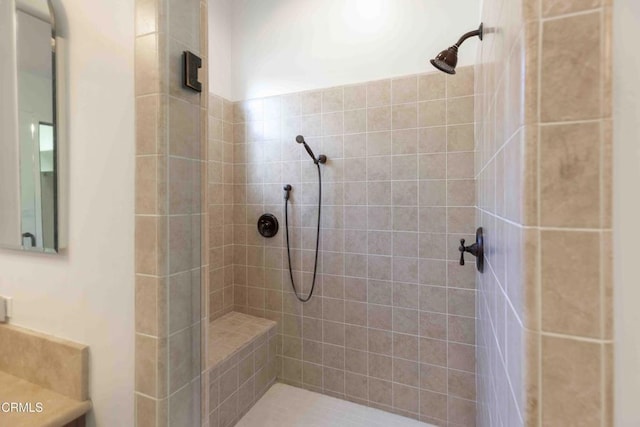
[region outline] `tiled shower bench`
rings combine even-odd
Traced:
[[[278,373],[277,352],[277,323],[270,320],[236,312],[231,312],[210,323],[208,332],[207,373],[209,377],[209,427],[227,427],[235,425],[238,421],[270,387],[276,380]]]

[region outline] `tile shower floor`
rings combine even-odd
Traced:
[[[235,427],[429,427],[430,425],[415,420],[368,407],[283,384],[276,383],[268,391],[238,423]]]

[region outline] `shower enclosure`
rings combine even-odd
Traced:
[[[475,267],[459,264],[458,240],[472,241],[475,232],[474,129],[474,69],[462,66],[454,78],[428,69],[428,73],[290,93],[270,97],[233,101],[211,92],[204,72],[202,95],[181,86],[181,56],[187,49],[203,58],[204,70],[213,66],[207,46],[206,3],[159,0],[138,5],[136,102],[138,119],[136,235],[137,271],[136,400],[138,425],[231,425],[237,421],[275,378],[286,383],[427,422],[471,425],[475,417]],[[284,219],[282,186],[292,184],[289,218],[292,273],[302,295],[309,295],[314,270],[318,209],[317,172],[296,141],[297,134],[328,159],[321,169],[322,207],[316,290],[307,304],[297,300],[291,286],[283,232],[268,240],[259,234],[255,223],[264,212]],[[242,375],[247,355],[259,358],[265,341],[264,360]],[[234,328],[223,341],[218,341],[222,328]]]
[[[233,426],[275,381],[437,425],[538,425],[548,413],[559,419],[582,417],[607,423],[610,376],[609,271],[608,159],[607,82],[606,60],[592,58],[593,72],[575,77],[564,67],[539,66],[565,55],[607,55],[599,46],[606,34],[607,6],[575,10],[538,10],[526,2],[485,2],[483,32],[467,33],[458,44],[464,64],[459,67],[450,48],[435,71],[427,62],[448,39],[478,25],[475,13],[455,22],[455,30],[433,31],[434,45],[421,55],[424,67],[401,72],[388,71],[408,55],[417,55],[418,42],[389,47],[384,31],[397,36],[393,23],[432,19],[428,25],[404,25],[402,34],[424,41],[424,31],[446,21],[422,12],[423,1],[398,10],[395,2],[344,2],[344,15],[322,9],[330,2],[306,2],[313,16],[296,1],[267,6],[262,2],[138,0],[136,101],[138,118],[136,236],[136,404],[138,425]],[[203,58],[202,95],[181,87],[181,54],[188,50]],[[460,263],[460,241],[475,242],[477,226],[484,227],[486,261],[481,275],[473,262]],[[316,169],[295,139],[300,135],[307,146],[323,153],[320,237],[316,259],[319,182]],[[602,261],[589,275],[560,263],[575,247]],[[583,350],[599,361],[585,381],[562,376],[569,368],[564,349],[580,367]],[[282,226],[276,236],[264,238],[255,224],[265,213],[288,222],[289,246]],[[569,403],[554,391],[586,388],[592,391],[589,410],[578,414],[584,395]],[[572,283],[589,283],[588,294],[570,301]],[[477,66],[470,65],[478,40],[464,37],[484,34]],[[316,286],[312,297],[305,304],[293,293],[292,279],[305,297]],[[584,150],[562,149],[578,139],[588,145]],[[348,49],[355,42],[374,67]],[[593,167],[562,168],[575,162],[593,162]],[[300,25],[311,22],[327,24],[302,32]],[[573,24],[599,31],[568,32]],[[557,97],[559,80],[571,97]],[[569,181],[562,173],[587,173]],[[589,183],[589,189],[572,187],[574,182]],[[589,97],[573,102],[586,87]]]

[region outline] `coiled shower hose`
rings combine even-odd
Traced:
[[[322,187],[322,180],[319,162],[315,162],[318,172],[319,193],[318,200],[318,212],[317,229],[315,251],[315,257],[312,284],[309,294],[305,297],[301,297],[298,293],[294,278],[291,260],[291,256],[289,232],[289,218],[288,214],[289,196],[288,189],[285,198],[285,214],[286,234],[287,252],[289,268],[289,272],[292,286],[295,295],[298,300],[304,303],[308,302],[313,295],[317,277],[318,258],[319,250],[319,239],[321,223]]]

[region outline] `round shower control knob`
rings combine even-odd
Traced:
[[[279,224],[277,219],[274,215],[269,213],[264,213],[258,220],[257,227],[259,232],[263,237],[270,238],[274,237],[277,233],[279,228]]]

